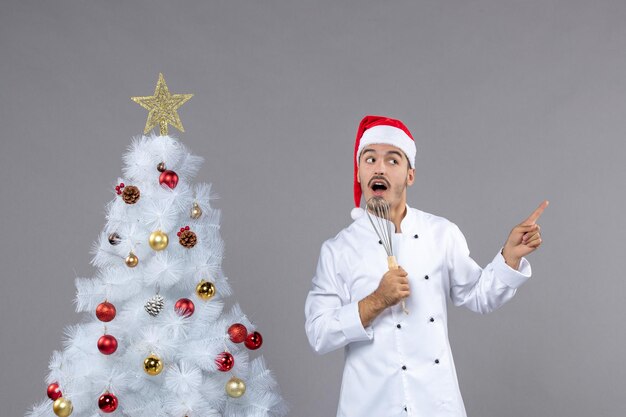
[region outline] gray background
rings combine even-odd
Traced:
[[[626,116],[626,4],[622,1],[259,1],[2,1],[0,8],[0,236],[1,294],[0,415],[19,416],[43,396],[50,352],[61,347],[63,326],[79,321],[73,305],[75,276],[93,276],[89,248],[104,225],[104,210],[122,166],[121,157],[132,137],[142,131],[147,113],[128,97],[152,94],[158,73],[163,72],[171,92],[196,94],[179,112],[187,133],[179,135],[194,153],[207,158],[196,180],[214,183],[223,213],[222,232],[227,246],[224,267],[234,288],[234,297],[265,334],[264,353],[295,416],[334,416],[342,367],[342,351],[319,357],[311,352],[303,330],[303,306],[322,242],[350,223],[353,139],[359,119],[366,114],[384,114],[403,119],[412,131],[418,145],[417,180],[409,193],[409,204],[454,220],[464,232],[476,261],[488,264],[512,228],[546,198],[552,202],[540,220],[545,242],[530,258],[535,274],[513,301],[492,315],[480,316],[454,307],[450,313],[450,335],[469,416],[618,416],[623,412],[624,366],[624,199]]]

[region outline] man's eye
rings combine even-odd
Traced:
[[[399,164],[397,163],[399,162],[395,159],[390,159],[390,164],[395,165]]]
[[[368,163],[372,163],[374,162],[374,158],[373,157],[369,157],[364,160]]]

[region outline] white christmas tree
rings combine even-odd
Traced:
[[[192,96],[188,94],[170,94],[161,74],[154,96],[132,98],[150,111],[143,137],[134,139],[124,158],[123,178],[118,178],[115,197],[107,206],[106,226],[94,246],[92,264],[98,269],[94,278],[76,278],[76,310],[85,314],[84,322],[67,328],[62,351],[53,352],[49,367],[47,398],[27,412],[28,417],[100,416],[104,415],[138,417],[284,416],[287,410],[271,371],[267,369],[262,355],[249,361],[249,352],[262,346],[262,337],[236,303],[225,312],[224,300],[232,293],[221,266],[224,248],[220,233],[220,211],[210,205],[213,198],[210,184],[190,184],[203,160],[189,153],[185,146],[167,134],[168,123],[184,131],[176,110]],[[159,125],[160,135],[145,135]]]

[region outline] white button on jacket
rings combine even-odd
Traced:
[[[400,304],[387,309],[366,328],[361,324],[357,303],[376,289],[387,268],[386,253],[366,215],[361,216],[336,236],[323,243],[316,272],[305,306],[307,337],[314,350],[321,355],[344,346],[345,362],[337,417],[390,417],[395,416],[466,417],[448,338],[446,302],[448,298],[457,306],[462,305],[475,312],[486,313],[496,309],[513,297],[516,291],[531,275],[530,263],[523,258],[518,271],[510,268],[500,253],[483,269],[470,257],[465,238],[457,226],[448,220],[407,206],[407,213],[401,224],[402,233],[393,235],[393,247],[398,263],[408,272],[411,294],[405,303],[410,315],[403,314]]]

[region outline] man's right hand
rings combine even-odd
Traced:
[[[374,295],[379,298],[386,308],[397,304],[402,300],[406,298],[410,295],[410,291],[408,277],[408,273],[401,267],[399,265],[397,269],[390,270],[384,274],[379,284],[378,288],[374,291]]]
[[[391,270],[384,274],[377,289],[371,294],[363,299],[359,303],[359,313],[363,326],[366,327],[380,314],[387,308],[397,304],[402,300],[410,295],[410,291],[408,277],[408,273],[399,266],[397,269]]]

